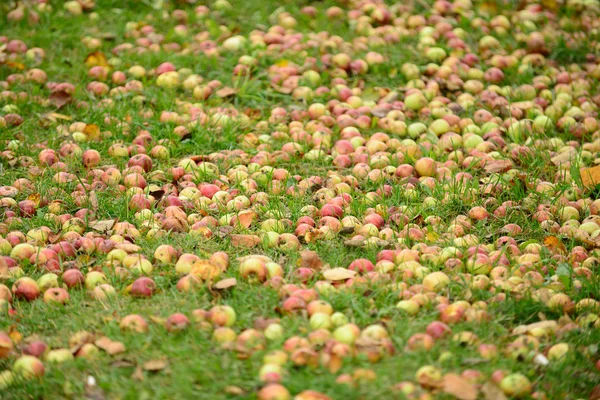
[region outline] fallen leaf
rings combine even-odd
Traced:
[[[94,51],[96,52],[89,53],[84,62],[87,67],[90,68],[94,66],[110,67],[109,66],[106,57],[103,52],[99,51]]]
[[[483,168],[488,174],[501,172],[505,172],[511,169],[514,165],[512,161],[508,160],[494,160],[496,161],[487,162]]]
[[[481,386],[481,391],[485,400],[507,400],[507,398],[503,393],[499,387],[490,382],[488,382]]]
[[[234,278],[228,278],[220,281],[213,285],[213,289],[224,290],[233,287],[237,285],[237,280]]]
[[[331,281],[340,281],[349,279],[353,277],[357,274],[356,272],[342,267],[337,267],[339,268],[335,268],[323,271],[322,274],[325,279]]]
[[[89,140],[99,140],[100,138],[100,131],[99,127],[95,124],[87,124],[84,129],[83,132],[87,135]]]
[[[300,251],[300,257],[297,262],[297,266],[301,268],[309,268],[318,271],[323,267],[323,263],[317,252],[308,250]]]
[[[155,371],[159,371],[165,369],[167,366],[167,362],[164,360],[151,360],[144,362],[143,367],[142,365],[143,370],[155,372]]]
[[[361,247],[365,245],[366,241],[365,239],[352,239],[350,240],[343,241],[345,246],[354,247]]]
[[[145,379],[144,375],[143,374],[142,368],[138,366],[135,370],[131,377],[134,380],[140,381],[144,381]]]
[[[114,361],[109,364],[111,367],[118,368],[125,368],[134,367],[135,365],[136,364],[132,361],[126,359],[122,359],[120,360],[116,360]]]
[[[443,385],[442,389],[444,393],[451,395],[460,400],[476,400],[478,394],[477,390],[473,385],[463,378],[456,374],[450,373],[443,376]]]
[[[233,234],[229,237],[231,237],[231,241],[232,245],[236,246],[249,247],[254,247],[262,243],[262,241],[259,236],[255,235]]]
[[[225,386],[224,392],[228,394],[238,396],[242,396],[246,394],[246,392],[242,389],[236,386],[227,386],[226,388]]]
[[[234,228],[231,226],[219,226],[215,231],[215,235],[221,238],[229,237],[228,236],[233,232]]]
[[[110,231],[114,225],[116,221],[114,220],[104,220],[100,221],[96,221],[90,224],[90,228],[97,231],[104,233]]]
[[[72,101],[72,95],[67,92],[63,90],[59,90],[61,91],[55,91],[51,93],[48,99],[52,105],[53,105],[58,109],[62,108],[64,106]]]
[[[33,201],[35,203],[36,207],[39,207],[41,199],[41,195],[38,193],[31,193],[27,198],[27,200]]]
[[[257,219],[258,215],[253,211],[241,211],[237,216],[232,219],[231,224],[233,226],[239,226],[245,229],[249,228],[253,222]]]
[[[152,321],[152,322],[158,325],[164,325],[165,321],[165,319],[160,317],[154,316],[153,315],[148,318]]]
[[[89,192],[89,200],[92,210],[97,211],[98,211],[99,205],[98,199],[95,191],[93,190]]]
[[[580,169],[580,174],[582,182],[584,187],[593,187],[599,183],[600,183],[600,166],[595,166],[597,167],[585,168]]]
[[[548,248],[549,251],[554,254],[566,254],[567,251],[565,246],[559,238],[555,236],[549,236],[545,237],[543,242],[545,247]]]
[[[105,336],[95,341],[96,346],[108,353],[109,355],[113,355],[125,352],[126,348],[122,342],[113,341],[109,338]]]
[[[216,96],[220,98],[224,98],[229,97],[235,95],[238,91],[238,89],[227,87],[225,87],[215,92]]]

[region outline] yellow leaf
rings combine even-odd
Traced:
[[[39,206],[41,199],[41,195],[38,193],[34,193],[30,195],[29,195],[27,199],[34,202],[37,208]]]
[[[86,58],[84,62],[87,67],[90,68],[94,66],[97,66],[108,67],[109,65],[105,56],[101,51],[97,51],[90,53]]]
[[[562,254],[566,254],[567,251],[565,246],[559,238],[555,236],[547,236],[544,240],[544,244],[548,249],[551,253],[556,254],[558,253]]]
[[[286,59],[283,59],[278,61],[274,64],[278,67],[287,67],[290,63],[290,61]]]
[[[83,133],[87,134],[88,138],[91,140],[96,140],[100,139],[100,131],[99,127],[95,124],[87,124],[84,129]]]

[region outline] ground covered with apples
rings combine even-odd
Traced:
[[[0,398],[5,399],[218,399],[305,400],[336,399],[600,399],[600,172],[592,168],[600,163],[600,5],[598,0],[484,1],[477,0],[384,2],[380,0],[311,1],[183,0],[21,0],[0,3]]]

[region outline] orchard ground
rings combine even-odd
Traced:
[[[532,2],[427,1],[390,3],[375,1],[319,2],[218,0],[214,2],[154,1],[80,0],[0,4],[0,307],[0,398],[5,399],[44,398],[110,398],[409,399],[600,398],[599,262],[600,204],[597,188],[583,186],[579,170],[599,164],[600,17],[598,1]],[[142,316],[134,326],[131,314]]]

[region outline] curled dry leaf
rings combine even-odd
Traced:
[[[496,161],[487,162],[484,167],[484,170],[489,174],[494,173],[505,172],[511,169],[514,165],[512,161],[508,160],[494,160]]]
[[[478,392],[474,385],[458,375],[456,374],[450,373],[443,376],[443,384],[442,391],[460,400],[476,400]]]
[[[156,359],[158,360],[150,360],[145,362],[142,366],[143,370],[150,371],[154,372],[162,370],[166,368],[168,364],[165,360],[160,360]]]
[[[229,237],[231,237],[231,241],[232,245],[236,246],[247,247],[255,247],[262,243],[262,241],[259,236],[255,235],[237,234],[233,234]]]
[[[228,278],[220,281],[213,285],[214,290],[215,289],[222,290],[228,289],[237,285],[237,280],[234,278]]]
[[[305,250],[300,252],[300,258],[297,262],[298,267],[303,268],[310,268],[318,271],[323,267],[323,263],[321,259],[316,251]]]
[[[99,205],[99,204],[96,192],[93,190],[89,192],[89,200],[92,210],[97,211],[98,211]]]
[[[228,386],[224,388],[225,393],[236,396],[242,396],[246,394],[246,392],[242,389],[240,387],[234,386]]]
[[[326,270],[322,272],[323,277],[327,280],[332,281],[341,281],[346,280],[352,278],[357,274],[356,271],[349,270],[341,267],[337,267],[332,269]]]
[[[235,95],[238,91],[238,89],[227,87],[225,87],[215,92],[216,96],[220,98],[224,98],[229,97]]]
[[[135,370],[131,377],[133,380],[140,381],[140,382],[145,380],[145,379],[142,368],[138,366]]]
[[[106,352],[110,355],[120,354],[126,351],[126,349],[123,343],[117,341],[113,341],[105,336],[100,338],[95,341],[95,345]]]
[[[114,225],[116,221],[114,220],[104,220],[100,221],[96,221],[92,223],[90,223],[90,228],[97,231],[102,232],[109,232],[112,228]]]
[[[488,382],[481,386],[481,392],[485,400],[507,400],[507,398],[499,387],[490,382]]]
[[[50,95],[48,99],[49,100],[51,105],[55,106],[58,110],[59,109],[70,103],[72,101],[72,97],[71,94],[66,91],[62,90],[58,90],[60,91],[53,91]]]

